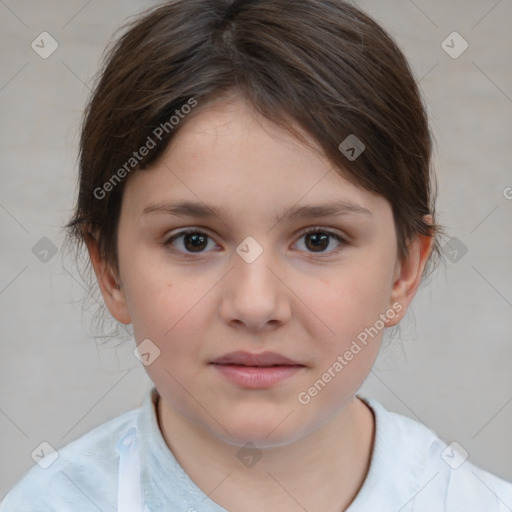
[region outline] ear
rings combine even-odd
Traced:
[[[408,255],[403,262],[397,261],[395,268],[395,272],[393,280],[393,286],[390,301],[390,306],[397,303],[401,304],[400,315],[397,315],[387,323],[387,328],[396,325],[403,317],[408,307],[415,295],[420,284],[424,269],[429,256],[431,254],[434,238],[426,235],[418,235],[415,239],[410,242],[408,248]],[[426,215],[423,219],[428,223],[432,224],[432,215]]]
[[[124,324],[131,324],[131,319],[126,302],[125,295],[120,283],[120,279],[117,274],[111,266],[101,259],[98,245],[94,234],[89,233],[85,238],[86,244],[89,254],[100,289],[106,305],[108,309],[115,319]]]

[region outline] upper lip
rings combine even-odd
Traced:
[[[260,353],[251,353],[243,351],[235,351],[223,355],[210,362],[213,364],[221,364],[228,365],[226,364],[249,366],[259,366],[263,367],[277,365],[283,365],[304,366],[300,363],[290,359],[280,354],[268,351]]]

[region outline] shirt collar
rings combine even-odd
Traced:
[[[203,512],[228,512],[215,503],[194,483],[180,465],[167,445],[158,425],[157,406],[160,395],[154,386],[146,395],[138,421],[140,445],[142,491],[144,496],[144,500],[149,511],[168,510],[199,510]]]
[[[414,497],[420,492],[421,475],[427,462],[428,447],[436,440],[435,434],[423,425],[415,421],[387,410],[376,400],[355,395],[370,407],[375,419],[375,432],[369,471],[358,494],[345,512],[366,512],[370,510],[378,510],[382,512],[389,510],[405,512],[412,510]],[[158,391],[154,386],[146,395],[138,421],[140,441],[140,453],[142,466],[141,477],[145,502],[150,511],[184,507],[209,512],[228,512],[207,496],[190,478],[177,461],[165,441],[159,427],[157,416]]]
[[[413,509],[414,499],[421,489],[421,477],[425,469],[428,459],[429,447],[438,437],[424,425],[407,417],[386,410],[377,400],[357,395],[355,395],[368,405],[372,411],[375,419],[375,434],[369,470],[365,480],[357,496],[345,512],[366,512],[370,510],[407,512]]]

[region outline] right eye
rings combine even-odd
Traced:
[[[187,254],[202,253],[208,245],[208,239],[213,242],[207,234],[198,230],[189,228],[180,231],[173,235],[164,242],[165,246],[171,245],[180,252]],[[185,249],[180,248],[176,246],[181,246]]]

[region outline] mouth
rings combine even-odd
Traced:
[[[229,353],[213,360],[209,363],[222,374],[226,379],[240,387],[254,389],[268,388],[280,382],[293,376],[306,367],[299,362],[290,359],[280,354],[272,352],[265,352],[257,354],[241,351]]]
[[[298,362],[290,359],[280,354],[272,352],[265,352],[257,354],[241,351],[237,351],[226,354],[215,359],[210,364],[232,365],[241,366],[258,367],[287,366],[305,366]]]

